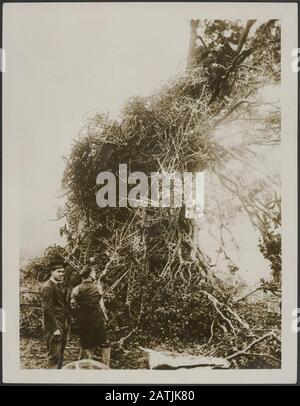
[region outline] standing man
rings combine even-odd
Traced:
[[[95,283],[96,277],[96,273],[94,267],[90,265],[85,265],[82,269],[80,273],[82,277],[82,283],[74,288],[71,295],[71,306],[76,313],[78,325],[78,333],[82,350],[86,353],[87,357],[91,359],[95,357],[96,352],[100,349],[102,362],[109,366],[110,348],[107,336],[106,322],[107,318],[105,311],[102,297],[103,293],[100,285]]]
[[[44,320],[44,331],[47,344],[48,369],[62,369],[63,355],[67,339],[68,325],[68,319],[66,293],[64,283],[65,268],[63,263],[54,263],[51,268],[51,276],[47,282],[43,285],[42,292],[42,304]]]

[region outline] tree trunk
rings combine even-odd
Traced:
[[[196,61],[195,62],[195,57],[197,45],[197,29],[199,26],[200,19],[194,20],[192,19],[190,22],[190,36],[189,51],[187,61],[187,68],[190,68],[194,66]]]

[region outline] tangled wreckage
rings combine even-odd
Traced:
[[[279,315],[272,313],[266,321],[259,318],[265,304],[247,304],[243,297],[237,298],[237,289],[216,276],[211,259],[198,247],[196,236],[199,225],[195,220],[185,218],[185,207],[99,207],[96,202],[97,185],[96,179],[99,172],[109,171],[119,177],[119,163],[125,163],[131,172],[140,171],[150,176],[152,172],[205,172],[218,184],[218,188],[231,196],[231,202],[245,212],[253,225],[261,234],[261,253],[266,252],[266,236],[276,236],[275,217],[280,223],[280,200],[274,182],[269,182],[272,174],[259,172],[252,176],[264,185],[256,194],[250,195],[251,183],[244,184],[230,168],[230,162],[235,161],[248,172],[254,170],[252,145],[256,148],[278,144],[280,139],[280,112],[275,108],[262,112],[257,94],[267,83],[280,81],[280,27],[275,19],[259,26],[253,35],[248,35],[255,20],[248,21],[244,27],[225,21],[226,29],[232,30],[231,43],[219,30],[219,38],[209,42],[213,31],[218,32],[220,21],[202,22],[204,35],[198,36],[200,20],[192,20],[190,49],[186,71],[150,97],[130,99],[122,112],[121,118],[113,120],[102,114],[97,114],[89,120],[75,141],[70,155],[67,159],[62,184],[67,203],[58,212],[58,219],[66,218],[61,231],[67,242],[64,247],[50,246],[42,258],[33,259],[21,272],[21,333],[40,331],[39,286],[47,277],[47,269],[52,261],[63,258],[69,268],[67,284],[72,289],[78,282],[77,270],[92,259],[105,292],[105,303],[109,317],[109,327],[113,345],[124,346],[130,342],[145,346],[170,342],[170,347],[177,351],[183,342],[193,342],[195,355],[227,357],[233,367],[246,367],[255,363],[261,367],[278,367],[280,360]],[[228,146],[218,135],[222,127],[232,123],[248,124],[251,130]],[[278,295],[280,291],[280,266],[272,256],[274,279],[270,282],[263,282],[258,290],[268,296]],[[208,200],[216,204],[217,196],[208,187]],[[255,352],[266,354],[258,360],[249,350],[255,346]],[[208,206],[206,216],[214,216],[214,208]],[[228,256],[221,240],[220,253]],[[235,265],[227,258],[230,270]],[[225,228],[225,223],[220,223],[220,229]],[[27,311],[31,303],[31,314]],[[257,124],[255,132],[253,123]]]

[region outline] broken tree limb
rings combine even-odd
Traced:
[[[256,21],[255,19],[251,19],[249,20],[248,20],[244,29],[241,36],[236,52],[237,57],[238,56],[242,50],[243,47],[246,41],[250,30],[253,25],[254,25]]]
[[[238,303],[244,300],[251,295],[256,292],[263,289],[263,287],[261,286],[259,287],[258,287],[252,290],[243,296],[235,300],[235,303]]]
[[[223,314],[214,301],[213,300],[213,305],[218,314],[228,323],[231,328],[234,335],[236,335],[236,330],[230,320]]]
[[[242,296],[241,297],[236,299],[234,303],[238,303],[244,300],[251,295],[260,290],[271,292],[274,295],[278,297],[282,296],[280,295],[282,294],[278,294],[275,290],[265,286],[260,286],[252,290],[246,294]]]
[[[273,336],[274,338],[274,331],[270,331],[270,332],[259,338],[255,340],[243,349],[238,351],[237,352],[226,357],[227,360],[230,360],[236,357],[241,355],[245,355],[249,349],[250,349],[257,344],[267,338]]]
[[[241,326],[247,330],[250,330],[250,326],[246,322],[242,320],[240,316],[235,312],[227,305],[223,303],[222,303],[215,297],[211,294],[204,290],[201,290],[202,293],[215,305],[223,306],[235,319]]]

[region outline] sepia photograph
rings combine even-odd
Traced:
[[[266,5],[262,12],[242,13],[242,5],[230,13],[227,4],[220,5],[219,13],[205,4],[185,4],[100,3],[4,4],[3,45],[6,52],[6,71],[3,77],[3,105],[4,175],[11,176],[8,190],[16,196],[7,205],[14,220],[3,220],[15,252],[13,265],[2,270],[14,275],[16,296],[15,310],[15,328],[7,313],[7,330],[16,331],[18,369],[24,371],[57,369],[56,381],[73,369],[83,377],[87,368],[102,376],[113,371],[163,371],[170,374],[192,374],[199,383],[202,375],[235,372],[285,371],[282,342],[284,333],[294,334],[284,316],[290,317],[290,308],[283,305],[285,295],[294,298],[297,272],[293,242],[288,253],[282,250],[287,224],[281,214],[287,211],[284,168],[288,159],[292,164],[297,141],[296,116],[292,107],[289,136],[282,124],[295,93],[288,92],[288,77],[296,75],[284,60],[286,41],[282,35],[289,21],[280,17],[283,7],[272,10],[273,5]],[[292,262],[285,277],[291,277],[287,284],[282,281],[290,258]]]

